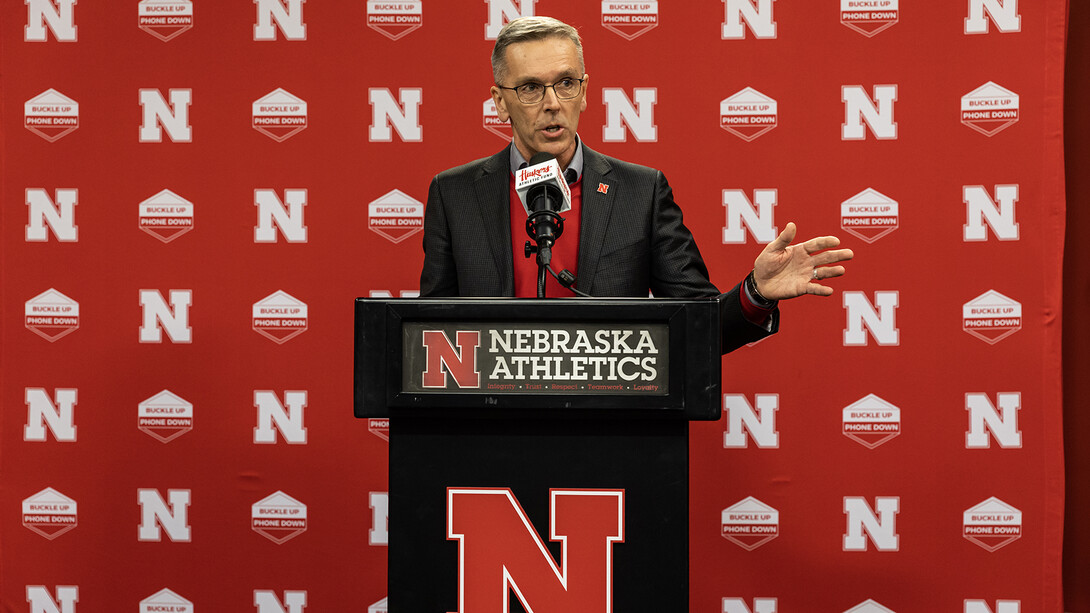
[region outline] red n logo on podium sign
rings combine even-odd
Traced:
[[[460,331],[456,332],[457,350],[443,330],[423,330],[422,339],[425,350],[425,370],[422,376],[422,388],[445,388],[447,370],[454,377],[456,385],[461,388],[480,388],[480,374],[477,369],[476,350],[480,343],[480,333],[476,331]]]
[[[624,490],[550,490],[550,540],[561,542],[562,552],[559,565],[547,549],[509,488],[448,488],[447,515],[447,539],[459,541],[459,613],[482,611],[510,611],[510,593],[514,593],[525,609],[537,613],[612,613],[612,544],[624,541]]]

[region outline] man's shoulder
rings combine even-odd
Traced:
[[[443,171],[437,174],[435,178],[438,181],[474,180],[485,172],[494,172],[496,168],[502,168],[502,165],[507,163],[508,151],[505,147],[501,152],[465,163]]]
[[[585,168],[591,168],[603,172],[616,172],[623,175],[634,175],[644,177],[655,177],[661,172],[656,168],[631,162],[597,152],[584,145]]]

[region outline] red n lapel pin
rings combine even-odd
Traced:
[[[609,186],[603,183],[599,183],[597,190],[598,193],[607,194]]]

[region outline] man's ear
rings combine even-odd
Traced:
[[[506,108],[506,103],[502,96],[502,90],[495,86],[492,86],[490,90],[497,112],[499,120],[502,122],[508,121],[510,116]]]
[[[583,89],[583,93],[580,111],[581,113],[585,111],[587,107],[587,93],[589,90],[588,84],[589,82],[589,75],[584,73],[583,77],[583,81],[582,85]]]

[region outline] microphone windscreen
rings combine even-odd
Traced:
[[[528,163],[529,166],[535,166],[546,162],[552,159],[555,159],[555,156],[549,153],[545,152],[536,152],[531,158]]]

